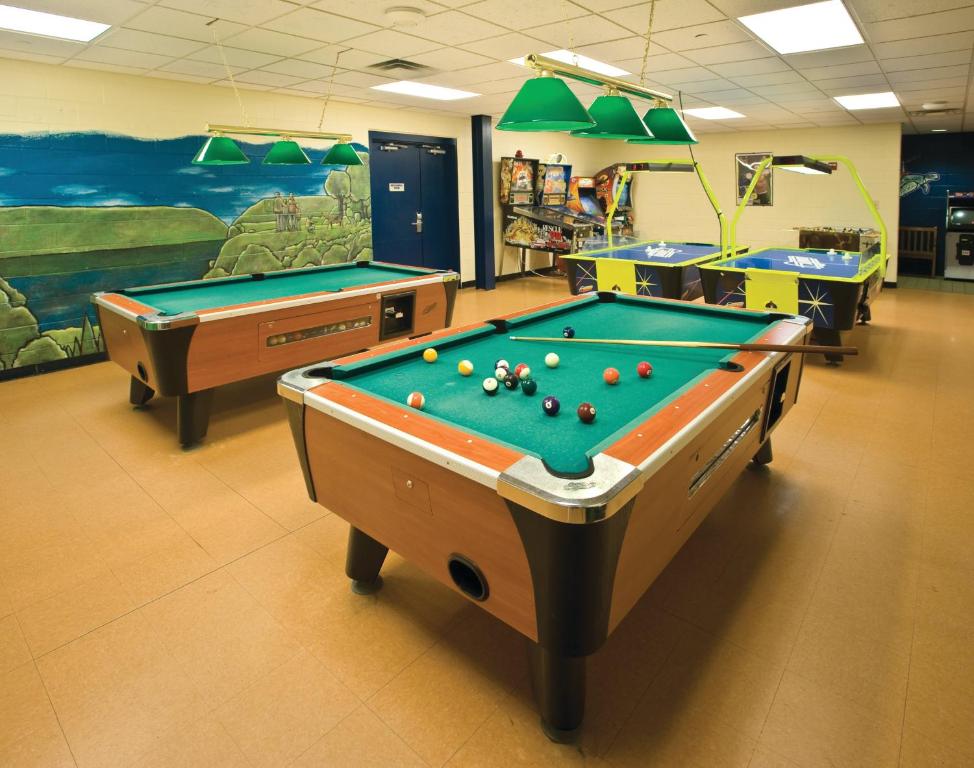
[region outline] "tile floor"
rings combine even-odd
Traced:
[[[179,766],[408,766],[645,766],[787,768],[974,765],[974,484],[970,469],[974,437],[974,296],[898,288],[879,298],[873,326],[853,334],[863,353],[837,370],[810,358],[799,403],[779,429],[771,471],[747,471],[592,662],[587,723],[577,747],[554,746],[541,735],[530,699],[523,642],[517,634],[394,556],[386,565],[386,589],[371,599],[352,595],[342,571],[346,525],[307,499],[272,377],[219,391],[207,444],[187,453],[174,446],[174,403],[162,399],[141,413],[127,406],[127,375],[110,363],[0,384],[0,422],[4,437],[0,479],[0,766]],[[492,293],[461,292],[457,321],[464,322],[563,296],[559,280],[531,278],[507,283]]]

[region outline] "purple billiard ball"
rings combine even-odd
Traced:
[[[505,377],[503,381],[504,387],[510,391],[516,390],[520,382],[518,375],[514,373],[508,373]]]
[[[536,393],[538,385],[534,379],[526,379],[521,382],[521,389],[524,394],[530,396],[534,395]]]
[[[563,328],[563,338],[575,338],[575,329],[571,326],[567,326]]]
[[[542,402],[542,407],[545,413],[550,416],[556,416],[560,409],[560,403],[557,398],[550,396],[546,396]]]

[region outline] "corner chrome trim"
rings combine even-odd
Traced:
[[[322,377],[313,377],[308,375],[308,371],[330,365],[330,363],[326,361],[305,366],[291,370],[281,375],[277,381],[277,393],[284,398],[299,403],[304,403],[304,396],[307,391],[329,380]]]
[[[136,319],[140,328],[149,331],[159,331],[199,324],[201,318],[193,312],[186,312],[167,316],[157,313],[146,315],[138,315]]]

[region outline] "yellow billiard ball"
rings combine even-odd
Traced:
[[[457,369],[460,375],[465,376],[470,376],[474,369],[474,367],[471,361],[465,359],[460,361],[457,366]]]
[[[428,363],[433,363],[438,359],[438,355],[437,351],[433,348],[428,348],[423,351],[422,356],[424,360]]]

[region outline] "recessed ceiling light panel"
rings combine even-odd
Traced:
[[[64,16],[4,5],[0,5],[0,29],[16,32],[81,42],[89,42],[110,28],[110,25]]]
[[[851,95],[834,97],[836,102],[848,110],[858,110],[884,108],[899,107],[900,104],[896,96],[893,92],[876,93]]]
[[[788,54],[829,49],[863,44],[863,38],[841,0],[827,0],[825,1],[741,17],[739,21],[780,54]]]
[[[612,77],[620,77],[631,74],[630,72],[615,66],[568,50],[561,49],[541,54],[542,56],[589,70],[596,73]],[[510,63],[526,66],[526,57],[510,59]]]
[[[410,96],[446,101],[457,100],[479,96],[481,94],[412,81],[403,80],[395,82],[373,86],[372,89]]]
[[[745,117],[745,115],[723,107],[709,107],[705,108],[686,109],[685,114],[701,119],[712,120],[717,120],[736,119]]]

